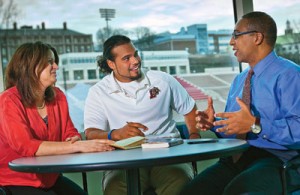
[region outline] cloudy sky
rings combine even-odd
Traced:
[[[198,23],[204,23],[208,24],[208,30],[229,29],[233,29],[234,25],[233,16],[232,0],[162,0],[14,0],[20,11],[20,16],[17,22],[19,27],[23,25],[30,25],[35,27],[45,21],[46,28],[62,28],[63,22],[67,22],[68,28],[83,33],[95,35],[98,29],[106,26],[106,21],[100,17],[99,8],[108,8],[116,10],[115,18],[109,21],[109,25],[114,28],[122,28],[128,30],[141,26],[148,26],[153,32],[158,33],[166,31],[177,32],[183,27]],[[279,30],[279,34],[283,34],[287,18],[294,24],[294,21],[300,27],[300,0],[254,0],[254,9],[267,12],[276,20]]]

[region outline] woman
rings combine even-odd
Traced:
[[[55,87],[56,77],[56,73],[58,69],[58,56],[56,50],[49,45],[39,42],[34,43],[26,43],[20,46],[16,51],[8,65],[6,71],[5,91],[0,96],[0,146],[1,150],[0,157],[0,186],[7,190],[13,194],[85,194],[81,188],[71,181],[59,174],[45,174],[23,173],[13,171],[9,169],[8,162],[21,157],[30,156],[54,155],[81,152],[96,152],[114,150],[109,144],[114,142],[109,140],[95,140],[81,141],[81,137],[75,128],[70,118],[66,98],[62,91]]]

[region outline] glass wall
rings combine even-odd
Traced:
[[[273,17],[277,24],[278,32],[277,42],[276,47],[276,51],[279,55],[289,59],[295,62],[300,65],[300,17],[299,13],[300,7],[300,1],[294,0],[288,0],[284,1],[278,0],[272,1],[272,3],[268,3],[265,1],[253,0],[254,10],[267,12],[269,14]]]
[[[56,86],[64,90],[68,100],[72,119],[79,131],[83,131],[83,109],[88,89],[104,76],[100,73],[96,64],[96,57],[101,54],[103,41],[113,34],[124,34],[130,37],[139,51],[144,68],[163,71],[182,79],[196,87],[200,92],[214,97],[217,112],[224,109],[225,102],[230,83],[233,78],[239,71],[238,64],[232,55],[231,49],[228,43],[231,37],[231,33],[234,26],[234,14],[232,1],[226,0],[211,1],[207,0],[198,1],[192,0],[180,1],[142,0],[138,2],[131,0],[124,1],[118,0],[109,2],[102,0],[96,1],[86,0],[82,7],[82,1],[72,0],[61,1],[55,0],[49,1],[25,0],[21,1],[14,1],[21,14],[9,21],[8,25],[2,24],[0,32],[1,40],[1,60],[4,69],[16,48],[24,42],[40,40],[51,44],[59,51],[61,62]],[[196,100],[199,110],[206,107],[206,98]],[[104,16],[99,14],[99,9],[115,10],[111,15]],[[180,122],[184,118],[174,113],[175,119]]]
[[[264,11],[270,14],[278,24],[278,38],[276,49],[279,54],[298,63],[300,62],[300,18],[299,14],[300,6],[299,0],[187,0],[115,0],[111,1],[103,0],[53,0],[49,1],[31,0],[13,1],[17,10],[10,10],[11,13],[18,13],[16,17],[4,20],[1,11],[7,9],[7,5],[12,0],[6,0],[0,6],[0,21],[5,21],[0,24],[0,92],[4,90],[3,79],[5,68],[16,48],[24,42],[40,40],[51,44],[58,50],[61,60],[58,78],[56,85],[65,92],[69,105],[70,115],[78,131],[84,131],[83,122],[83,113],[86,96],[90,87],[105,76],[97,67],[96,62],[97,55],[101,55],[103,42],[113,34],[125,34],[131,38],[140,53],[144,68],[167,72],[178,79],[182,79],[189,84],[187,88],[197,89],[201,95],[195,98],[198,108],[203,111],[207,105],[207,95],[213,98],[216,112],[223,111],[231,81],[241,69],[233,54],[232,49],[229,44],[235,21],[245,13],[253,10]],[[115,11],[109,15],[100,15],[99,9],[108,9]],[[174,113],[175,121],[183,122],[183,117]],[[158,55],[162,52],[168,55]],[[243,63],[243,67],[248,65]]]

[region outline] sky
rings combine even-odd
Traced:
[[[68,28],[86,34],[92,34],[95,40],[95,35],[98,29],[106,27],[106,21],[100,17],[99,9],[103,8],[116,9],[115,17],[109,21],[109,26],[113,28],[121,28],[127,30],[131,30],[136,27],[149,27],[155,33],[159,33],[167,31],[174,33],[179,31],[181,27],[186,27],[193,24],[201,24],[206,23],[208,30],[233,29],[234,28],[232,0],[161,0],[14,0],[20,11],[20,15],[17,22],[18,27],[25,25],[33,26],[35,28],[44,21],[46,28],[63,28],[63,22],[67,22]],[[253,0],[254,10],[264,11],[270,14],[276,21],[279,35],[284,33],[287,19],[291,21],[292,25],[297,24],[300,29],[300,0]]]

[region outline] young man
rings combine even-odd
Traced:
[[[230,195],[239,194],[282,194],[282,186],[281,182],[280,169],[283,162],[299,154],[297,151],[292,149],[299,149],[300,143],[300,97],[298,93],[300,90],[300,67],[294,63],[290,61],[277,56],[274,50],[277,34],[277,29],[276,24],[270,16],[262,12],[252,12],[243,16],[236,25],[230,43],[239,62],[249,63],[249,67],[236,77],[231,86],[229,93],[225,112],[216,114],[215,116],[223,119],[214,122],[214,112],[212,101],[208,101],[208,110],[204,112],[197,111],[198,115],[196,118],[198,128],[206,130],[214,126],[214,129],[219,136],[224,137],[229,136],[246,139],[251,147],[241,155],[236,155],[226,158],[222,158],[214,165],[210,167],[200,174],[188,185],[183,189],[182,194],[226,194]],[[254,71],[251,81],[251,96],[250,105],[247,105],[246,98],[242,100],[243,89],[248,72]]]
[[[161,135],[179,137],[180,135],[176,127],[176,123],[172,117],[172,109],[184,115],[186,123],[190,133],[190,138],[200,138],[196,126],[195,115],[196,109],[195,101],[191,98],[183,87],[170,75],[159,71],[141,70],[141,60],[136,49],[128,37],[120,35],[110,37],[104,44],[102,59],[97,60],[100,70],[110,74],[105,77],[90,89],[85,105],[84,120],[86,139],[102,139],[119,140],[135,136]],[[144,168],[140,169],[141,183],[141,187],[143,191],[153,187],[158,195],[167,194],[178,194],[183,186],[193,178],[193,172],[190,163],[179,164],[166,166]],[[104,174],[103,184],[104,194],[126,194],[126,181],[125,172],[121,170],[107,171]]]

